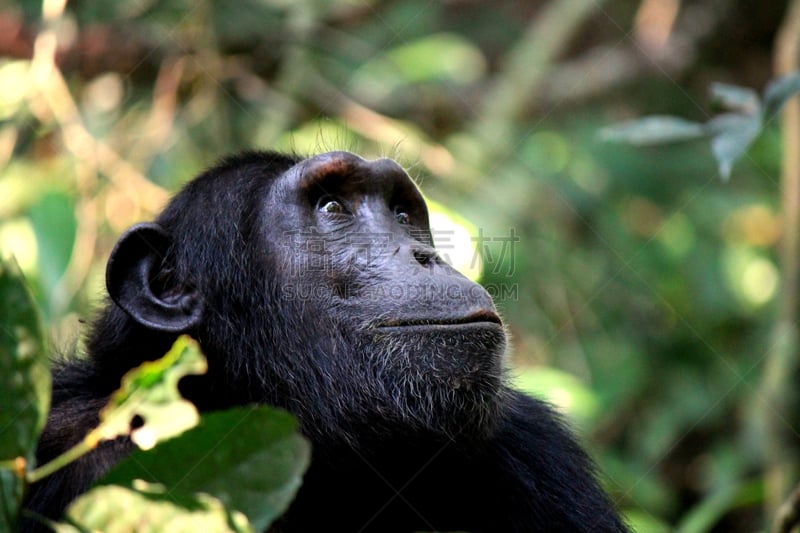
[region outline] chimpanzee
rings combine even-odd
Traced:
[[[313,458],[294,503],[269,531],[286,533],[321,531],[364,532],[462,531],[485,532],[626,531],[626,527],[595,479],[592,464],[551,407],[510,388],[504,380],[505,330],[488,293],[446,264],[435,252],[426,206],[417,187],[398,164],[388,159],[369,161],[347,152],[331,152],[306,159],[270,152],[248,152],[226,159],[187,184],[154,222],[138,224],[121,236],[109,259],[106,280],[110,299],[94,323],[86,343],[86,357],[63,361],[55,367],[52,411],[37,450],[38,462],[47,461],[74,444],[99,421],[96,415],[127,370],[164,354],[179,334],[188,333],[198,340],[210,363],[207,375],[183,379],[181,391],[203,411],[254,403],[274,404],[295,414],[313,447]],[[28,510],[58,518],[68,503],[131,450],[129,440],[117,439],[32,487],[25,502]]]

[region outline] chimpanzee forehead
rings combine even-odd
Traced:
[[[285,194],[291,191],[303,193],[318,188],[334,190],[357,189],[365,193],[378,193],[389,194],[393,191],[398,191],[423,203],[422,197],[413,181],[398,163],[390,159],[366,160],[355,154],[343,151],[335,151],[322,154],[303,160],[287,170],[279,179],[278,187]]]
[[[298,187],[305,189],[313,186],[321,180],[326,181],[338,179],[344,179],[374,183],[378,185],[399,181],[411,180],[399,164],[390,159],[366,160],[355,154],[343,151],[336,151],[318,155],[303,161],[294,167],[298,172]]]

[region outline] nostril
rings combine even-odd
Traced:
[[[437,258],[437,253],[433,250],[415,249],[413,253],[414,258],[419,264],[428,268],[432,268],[436,262]]]

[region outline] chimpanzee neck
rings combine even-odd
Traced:
[[[304,476],[303,485],[286,518],[294,526],[284,531],[313,531],[325,528],[319,515],[342,516],[341,509],[349,510],[339,523],[341,530],[358,531],[402,532],[433,529],[445,531],[484,527],[477,516],[488,499],[485,492],[488,488],[495,489],[495,483],[485,475],[481,464],[488,456],[486,443],[469,447],[446,438],[427,439],[417,434],[384,435],[383,442],[364,447],[346,449],[324,445],[314,447],[314,462]]]
[[[172,333],[162,333],[149,330],[138,324],[123,311],[113,304],[108,304],[94,321],[86,342],[88,355],[98,374],[104,377],[111,392],[117,388],[123,375],[145,361],[157,359],[165,354],[178,337]]]

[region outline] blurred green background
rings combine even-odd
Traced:
[[[714,80],[762,89],[771,77],[776,34],[788,10],[783,1],[713,0],[386,1],[374,0],[136,0],[0,1],[0,250],[18,259],[43,310],[55,350],[69,350],[102,297],[105,259],[116,238],[130,224],[153,217],[177,187],[227,153],[249,147],[291,150],[306,154],[346,148],[367,157],[393,156],[407,168],[434,204],[443,252],[473,264],[471,244],[483,254],[480,281],[493,291],[513,337],[514,378],[524,389],[547,396],[567,413],[604,473],[608,489],[639,531],[752,531],[764,529],[762,476],[767,446],[759,421],[772,407],[758,391],[781,287],[777,248],[781,234],[780,198],[781,134],[779,123],[770,124],[724,183],[719,177],[707,141],[643,148],[602,143],[596,133],[606,125],[648,114],[672,114],[703,122],[714,112],[706,91]],[[474,239],[458,239],[453,228],[469,230]],[[785,423],[797,429],[797,416],[788,412]]]

